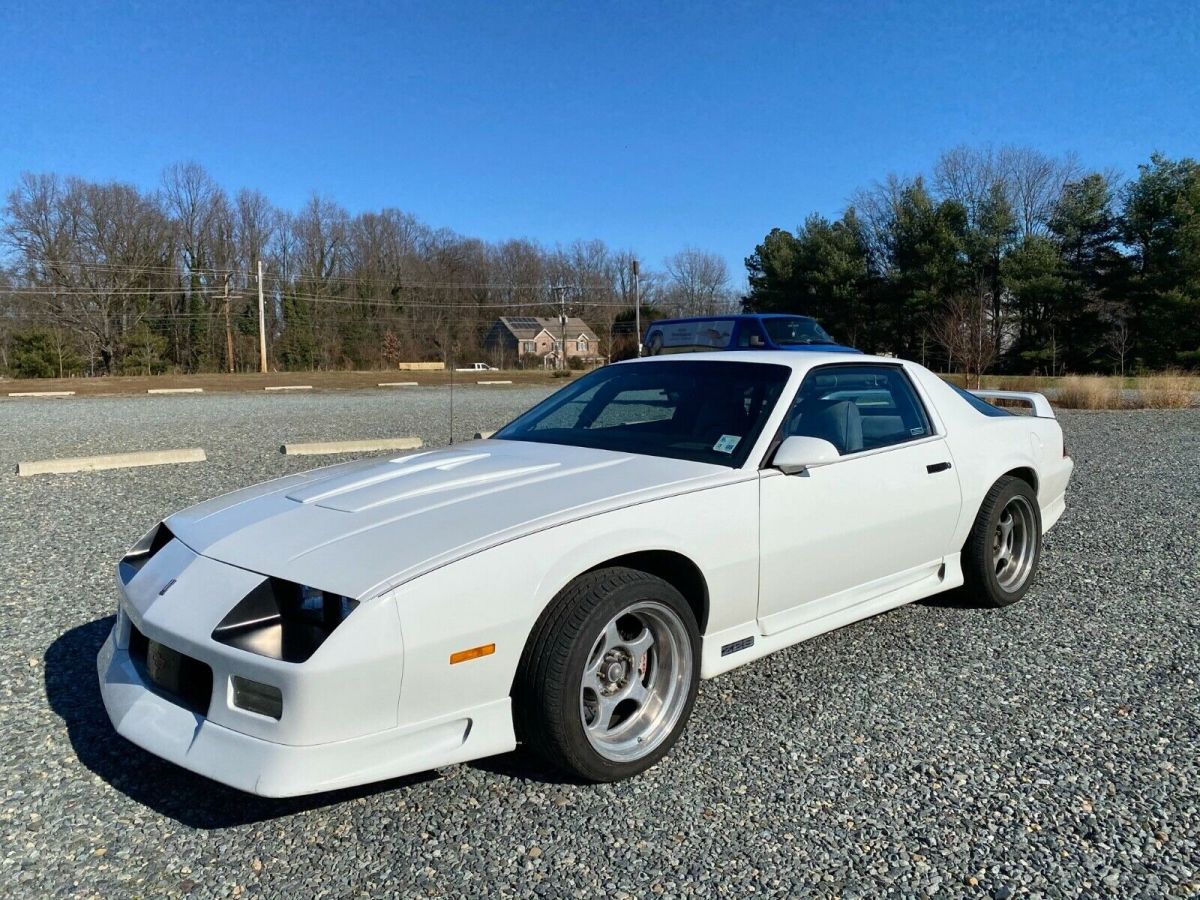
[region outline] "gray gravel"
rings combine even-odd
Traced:
[[[419,434],[430,443],[445,441],[444,390],[399,395],[370,392],[280,397],[225,396],[0,402],[0,893],[35,895],[547,896],[796,894],[823,896],[1198,896],[1200,880],[1200,411],[1062,414],[1078,467],[1066,517],[1047,539],[1041,577],[1025,601],[1006,611],[973,609],[945,600],[916,605],[840,630],[702,685],[691,726],[665,763],[635,782],[599,787],[567,785],[520,753],[353,791],[293,801],[264,801],[226,789],[158,761],[112,734],[95,686],[94,655],[112,621],[112,562],[153,520],[176,508],[254,480],[313,466],[315,459],[286,459],[276,452],[283,441]],[[17,459],[191,444],[210,450],[207,464],[26,479],[10,474]],[[473,389],[457,393],[459,436],[498,424],[545,393],[544,389]]]

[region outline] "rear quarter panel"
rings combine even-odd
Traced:
[[[911,371],[927,398],[937,409],[958,474],[963,500],[963,509],[954,538],[953,549],[958,549],[966,540],[985,495],[1001,476],[1016,469],[1031,469],[1035,474],[1038,500],[1044,519],[1054,503],[1062,497],[1071,473],[1071,460],[1063,458],[1063,434],[1058,420],[1022,415],[987,417],[974,410],[938,376],[920,367],[914,367]]]

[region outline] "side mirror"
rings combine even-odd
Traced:
[[[838,450],[832,443],[823,439],[807,436],[792,436],[785,439],[776,451],[772,465],[787,475],[796,474],[808,469],[836,462],[840,457]]]

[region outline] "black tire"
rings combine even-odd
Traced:
[[[555,767],[587,782],[610,782],[634,776],[655,765],[669,751],[685,727],[697,694],[700,659],[700,638],[695,616],[685,598],[666,581],[641,571],[623,567],[614,567],[588,572],[574,580],[556,596],[535,627],[526,646],[513,687],[514,723],[519,742]],[[668,731],[665,722],[656,735],[653,748],[636,759],[617,761],[599,753],[587,734],[582,709],[585,668],[595,666],[594,649],[602,644],[606,626],[627,610],[640,605],[669,610],[683,627],[677,647],[689,657],[690,674],[678,676],[672,706],[679,714]],[[644,667],[635,677],[646,680],[650,675]],[[659,668],[659,656],[654,656],[654,670]]]
[[[1034,490],[1025,480],[1005,475],[995,483],[984,498],[971,531],[964,545],[961,558],[964,575],[964,590],[969,599],[981,605],[1002,607],[1014,604],[1026,594],[1034,580],[1040,560],[1042,532],[1040,510]],[[997,556],[1003,553],[1001,545],[1005,539],[1003,525],[1006,515],[1017,523],[1009,529],[1024,528],[1026,547],[1003,563]],[[1019,569],[1008,569],[1014,559],[1019,559]]]

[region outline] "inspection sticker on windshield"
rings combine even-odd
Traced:
[[[740,440],[740,436],[730,435],[725,434],[721,436],[714,445],[713,449],[718,452],[729,454],[733,452]]]

